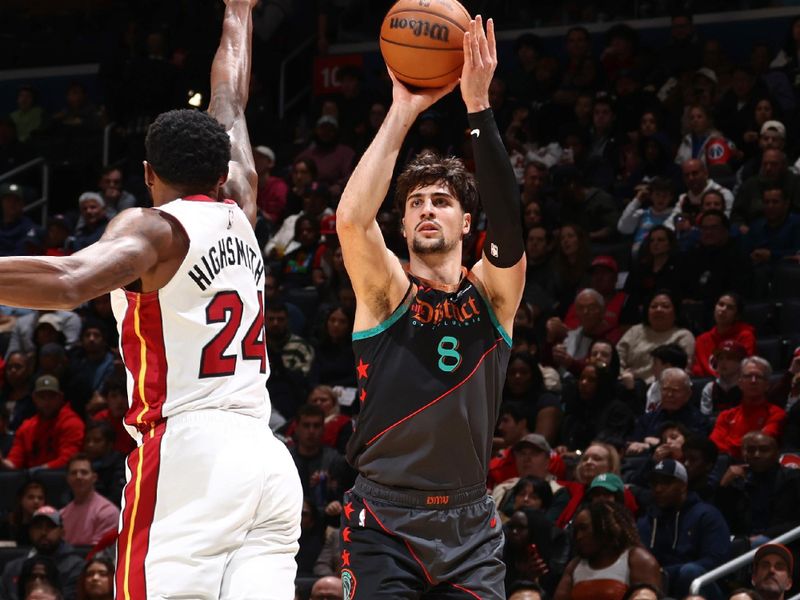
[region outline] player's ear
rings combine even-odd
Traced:
[[[464,236],[470,233],[472,216],[470,212],[465,212],[463,218],[463,223],[462,227]]]
[[[152,188],[155,183],[156,174],[152,167],[147,160],[143,160],[144,175],[145,183],[148,188]]]

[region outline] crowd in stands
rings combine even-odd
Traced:
[[[669,41],[656,48],[627,24],[609,27],[601,54],[592,53],[588,30],[576,25],[565,34],[566,62],[547,55],[539,38],[528,32],[515,40],[513,60],[501,63],[491,87],[491,103],[520,186],[527,264],[525,292],[514,323],[512,348],[487,483],[505,528],[506,590],[511,599],[651,599],[687,597],[693,579],[760,545],[752,567],[705,586],[698,598],[790,598],[797,546],[761,545],[795,527],[800,494],[800,144],[800,17],[786,23],[781,47],[755,43],[746,62],[732,64],[717,39],[700,37],[688,12],[672,15]],[[356,476],[343,454],[358,417],[360,368],[351,348],[355,301],[336,235],[335,208],[351,171],[385,116],[390,99],[386,80],[369,83],[358,68],[341,68],[339,93],[314,99],[305,114],[314,125],[308,136],[270,137],[276,130],[251,121],[260,213],[256,232],[269,268],[264,291],[273,429],[290,448],[304,487],[297,597],[315,599],[342,598],[339,518],[343,495]],[[131,440],[121,422],[127,408],[125,375],[108,295],[70,311],[34,311],[0,306],[0,538],[17,546],[0,545],[0,600],[111,598],[116,528]],[[70,255],[99,239],[110,219],[122,209],[149,204],[122,162],[99,170],[66,210],[37,225],[23,212],[32,190],[19,182],[0,186],[0,255]],[[47,126],[66,142],[68,127],[102,122],[103,112],[89,104],[80,85],[69,87],[65,112],[48,116],[36,103],[36,90],[20,88],[17,109],[0,122],[0,172]],[[401,163],[423,150],[456,155],[474,167],[463,108],[447,97],[419,118],[401,153]],[[377,218],[387,246],[403,259],[408,256],[390,193]],[[484,218],[464,241],[464,266],[471,266],[481,255]],[[184,103],[162,97],[155,111]]]

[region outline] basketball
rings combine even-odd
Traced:
[[[399,80],[412,86],[430,88],[447,85],[460,76],[463,64],[463,35],[467,31],[471,18],[467,10],[456,0],[398,0],[389,11],[384,19],[380,34],[380,48],[385,62]]]

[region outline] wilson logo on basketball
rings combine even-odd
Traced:
[[[441,24],[431,24],[428,20],[409,19],[398,17],[391,17],[389,27],[391,29],[409,29],[417,37],[426,37],[437,41],[448,42],[449,38],[449,27]]]

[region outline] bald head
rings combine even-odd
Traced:
[[[321,578],[314,583],[311,591],[310,600],[343,600],[343,593],[342,582],[339,577],[331,576],[327,576]]]
[[[698,194],[703,191],[708,181],[708,172],[703,162],[697,159],[690,159],[682,163],[681,167],[684,181],[686,186],[692,194]]]

